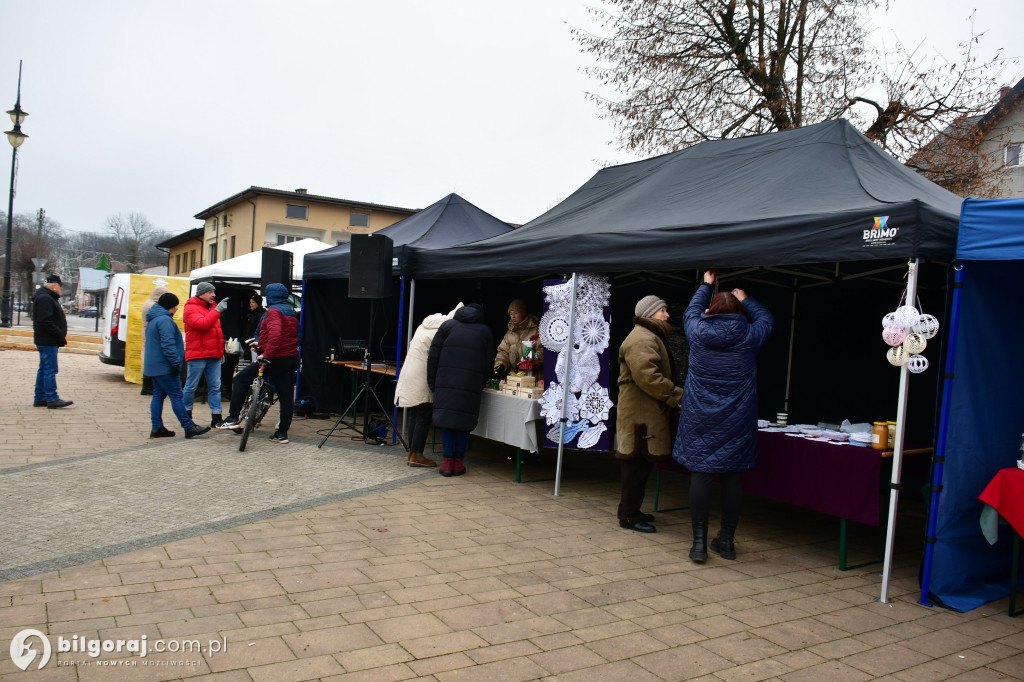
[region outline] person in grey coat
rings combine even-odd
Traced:
[[[435,426],[442,429],[444,455],[440,473],[444,476],[460,475],[466,472],[463,460],[470,434],[477,426],[482,391],[492,372],[496,352],[491,331],[483,322],[482,307],[478,304],[471,304],[457,309],[453,318],[441,324],[432,340],[427,359],[427,383],[434,396],[432,420]]]
[[[704,282],[693,296],[684,314],[684,326],[690,353],[679,424],[672,455],[674,459],[691,471],[690,500],[693,543],[689,557],[700,563],[707,559],[707,539],[713,477],[719,476],[722,489],[722,519],[719,533],[710,546],[725,559],[736,559],[734,539],[742,505],[742,474],[757,465],[757,388],[756,355],[769,339],[774,326],[774,318],[766,308],[739,289],[711,296],[717,273],[711,269],[704,274]]]

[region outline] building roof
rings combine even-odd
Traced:
[[[204,229],[201,227],[188,230],[163,241],[155,245],[156,248],[169,248],[184,243],[192,241],[202,241]]]
[[[364,209],[411,215],[420,210],[356,201],[345,199],[310,194],[305,191],[290,191],[252,186],[219,202],[198,213],[193,217],[203,220],[213,216],[231,206],[245,200],[260,195],[305,201]]]
[[[987,112],[978,119],[977,124],[981,130],[986,131],[991,126],[996,124],[1000,120],[1015,106],[1024,101],[1024,77],[1020,81],[1001,96],[998,102]]]

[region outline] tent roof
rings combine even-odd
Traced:
[[[964,200],[962,207],[956,257],[962,260],[1024,260],[1024,199],[973,199],[969,198]]]
[[[373,233],[390,237],[394,244],[394,254],[398,260],[396,275],[408,270],[407,253],[403,247],[412,246],[419,250],[436,250],[478,241],[508,232],[512,229],[510,225],[499,220],[453,192],[416,214]],[[311,279],[343,278],[348,276],[350,264],[350,244],[344,244],[307,256],[305,260],[305,277]]]
[[[961,199],[902,165],[841,119],[792,130],[743,138],[706,142],[656,158],[602,169],[562,203],[517,230],[479,243],[443,251],[415,252],[414,274],[418,277],[488,276],[575,271],[616,272],[637,270],[664,271],[705,267],[736,267],[918,257],[952,259]],[[882,215],[893,234],[888,237],[865,235]]]
[[[230,259],[196,269],[191,272],[190,278],[192,282],[205,280],[226,281],[259,282],[261,278],[262,266],[262,249]],[[315,239],[307,238],[275,247],[293,253],[293,278],[301,281],[303,274],[303,255],[330,248],[330,245]]]

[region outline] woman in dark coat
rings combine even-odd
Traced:
[[[442,430],[444,457],[440,472],[444,476],[460,475],[466,472],[463,459],[468,444],[470,432],[476,428],[483,387],[491,375],[495,356],[495,347],[490,329],[483,322],[483,313],[480,304],[471,304],[458,309],[451,320],[442,323],[432,340],[427,359],[427,384],[434,394],[433,413],[433,424]]]
[[[742,500],[742,473],[757,465],[757,392],[756,355],[770,337],[775,321],[767,309],[738,289],[711,296],[717,272],[711,269],[704,274],[704,283],[697,290],[684,314],[684,324],[687,340],[691,347],[680,420],[672,457],[691,471],[690,497],[693,543],[689,557],[700,563],[707,559],[707,540],[712,481],[718,474],[722,487],[722,516],[720,532],[710,546],[725,559],[735,559],[734,533],[738,524]]]
[[[647,482],[655,458],[667,458],[671,451],[670,414],[678,408],[684,391],[673,383],[674,369],[668,343],[670,334],[669,315],[666,302],[653,294],[640,300],[635,307],[634,328],[620,346],[618,357],[619,362],[618,395],[616,418],[617,448],[616,456],[620,461],[621,495],[618,510],[619,526],[645,533],[655,532],[652,516],[641,511]]]

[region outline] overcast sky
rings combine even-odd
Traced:
[[[24,60],[21,95],[29,138],[20,149],[14,213],[34,213],[38,208],[70,230],[102,230],[106,217],[117,212],[140,212],[159,228],[176,234],[200,225],[192,215],[252,185],[288,190],[303,187],[310,193],[409,208],[423,208],[453,191],[502,220],[524,224],[566,197],[604,165],[635,160],[614,147],[615,130],[584,95],[598,85],[580,70],[592,63],[570,36],[570,27],[595,28],[585,9],[598,0],[467,0],[356,2],[345,0],[175,0],[0,0],[0,112],[12,107],[17,93],[18,59]],[[957,42],[970,35],[970,5],[958,0],[893,0],[890,12],[876,15],[877,35],[891,46],[897,36],[912,46],[923,40],[953,58]],[[974,29],[986,33],[982,49],[1021,57],[1022,0],[980,0]],[[1007,85],[1020,80],[1024,70],[1019,63],[1005,72]]]

